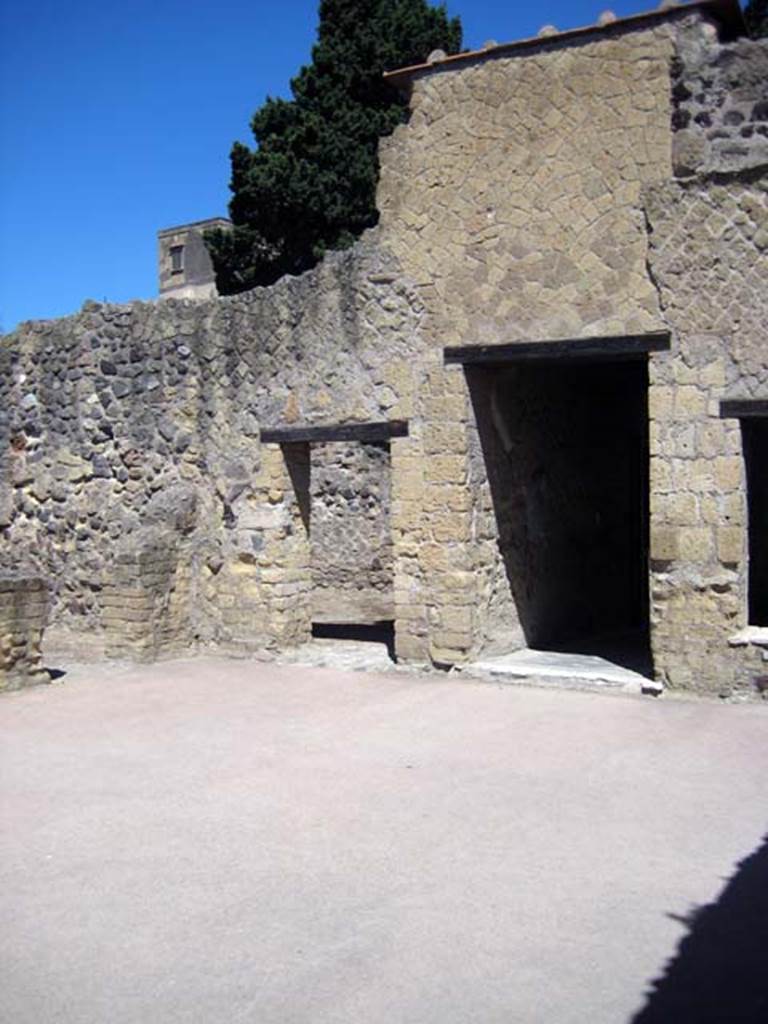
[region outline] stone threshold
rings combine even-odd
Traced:
[[[390,657],[385,642],[315,638],[295,649],[278,652],[275,657],[275,661],[318,667],[336,668],[340,670],[386,672],[395,670],[399,667]]]
[[[481,658],[456,668],[463,674],[495,681],[517,684],[526,683],[530,685],[554,685],[565,688],[607,690],[628,693],[658,695],[663,692],[663,684],[638,672],[596,655],[547,651],[525,648],[506,654]]]

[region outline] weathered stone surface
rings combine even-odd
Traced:
[[[266,489],[267,502],[256,502],[260,469],[259,424],[387,419],[412,413],[413,385],[410,373],[422,312],[414,290],[383,250],[363,242],[354,253],[334,255],[314,272],[244,296],[194,304],[172,302],[114,307],[94,303],[74,318],[25,325],[0,346],[0,409],[4,453],[0,516],[15,550],[34,553],[47,573],[59,581],[52,610],[57,625],[89,630],[104,628],[104,592],[111,584],[116,546],[145,551],[147,529],[163,529],[190,592],[173,615],[175,638],[165,629],[147,643],[142,656],[200,641],[269,637],[259,613],[247,619],[238,595],[255,593],[292,527],[284,512],[282,484]],[[393,617],[391,538],[387,531],[388,469],[373,486],[357,480],[343,500],[352,511],[352,530],[359,530],[354,511],[373,502],[381,511],[381,551],[370,554],[362,536],[345,547],[347,596],[359,595],[360,616]],[[332,546],[317,537],[316,582],[322,588],[323,563]],[[209,567],[211,542],[220,561],[214,573]],[[117,624],[112,613],[108,630],[113,639]],[[174,588],[168,568],[165,595]],[[340,557],[328,572],[342,572]],[[276,530],[273,546],[263,539]],[[34,405],[21,400],[34,392]]]
[[[764,131],[764,110],[768,110],[768,43],[764,40],[743,40],[721,45],[707,23],[693,18],[677,35],[677,55],[673,63],[672,97],[674,105],[672,124],[675,134],[673,144],[673,162],[676,175],[685,177],[698,173],[725,172],[768,166],[768,133]]]
[[[300,277],[230,298],[111,306],[88,301],[73,318],[24,325],[0,343],[0,542],[55,582],[52,611],[55,627],[98,634],[112,654],[148,659],[213,641],[237,652],[303,643],[313,620],[395,618],[396,648],[403,659],[451,664],[487,647],[508,649],[529,642],[543,616],[541,574],[570,581],[571,618],[592,614],[572,600],[582,571],[554,521],[565,519],[579,543],[595,543],[595,572],[614,579],[618,570],[602,550],[594,494],[617,522],[622,472],[609,425],[576,447],[563,424],[528,400],[532,377],[494,370],[481,388],[459,367],[443,365],[442,347],[671,330],[672,351],[650,356],[648,371],[652,644],[657,671],[668,683],[711,691],[745,685],[755,654],[729,648],[728,635],[746,625],[746,511],[742,441],[738,422],[720,420],[719,401],[728,397],[768,398],[766,357],[768,212],[762,159],[765,44],[719,44],[712,26],[695,13],[672,11],[650,24],[597,28],[574,43],[546,39],[516,54],[492,51],[469,64],[435,63],[413,81],[410,120],[381,145],[380,223],[353,248]],[[262,444],[261,427],[408,419],[409,431],[388,446]],[[562,378],[554,392],[566,403],[586,405]],[[588,455],[603,449],[606,487]],[[536,458],[536,437],[548,443],[549,463]]]
[[[652,461],[657,467],[651,477],[652,639],[657,670],[669,684],[719,693],[718,686],[750,693],[754,655],[749,649],[728,650],[728,637],[747,625],[747,517],[741,430],[737,421],[719,419],[719,401],[731,397],[764,397],[768,392],[768,360],[765,347],[765,325],[768,321],[768,262],[761,256],[757,235],[768,219],[768,182],[759,172],[748,170],[711,181],[699,178],[652,187],[645,196],[651,233],[650,269],[659,287],[666,318],[676,337],[675,354],[653,361],[650,395]],[[683,642],[686,631],[696,642]]]
[[[25,570],[13,571],[0,569],[0,691],[17,689],[49,680],[49,675],[42,666],[41,641],[48,614],[48,587],[43,578]]]
[[[380,232],[418,286],[427,314],[425,330],[429,343],[440,346],[570,337],[650,330],[661,326],[656,296],[645,267],[646,243],[640,194],[642,185],[668,178],[671,170],[669,63],[673,55],[673,36],[662,29],[589,37],[576,46],[546,46],[513,56],[500,56],[454,70],[439,67],[413,82],[410,121],[382,143],[382,170],[377,202],[381,210]]]
[[[311,446],[310,523],[312,582],[312,617],[315,622],[348,622],[359,623],[394,620],[393,553],[390,513],[391,471],[388,444],[358,444],[331,443]]]

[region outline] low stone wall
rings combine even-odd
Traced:
[[[22,572],[0,572],[0,690],[11,690],[49,680],[49,675],[42,666],[41,653],[42,637],[48,614],[48,586],[41,577]]]
[[[413,289],[384,250],[364,239],[353,252],[334,254],[313,272],[239,296],[196,303],[172,300],[116,306],[89,303],[79,314],[60,320],[25,324],[0,342],[0,530],[4,541],[53,581],[52,614],[57,631],[87,632],[114,653],[147,657],[180,647],[210,642],[256,646],[275,642],[264,601],[292,520],[289,511],[277,526],[266,520],[283,506],[262,489],[261,426],[409,418],[415,381],[407,369],[417,361],[421,308]],[[393,594],[391,550],[387,556],[386,486],[361,469],[359,452],[349,464],[342,502],[341,466],[322,469],[324,515],[320,520],[317,586],[323,587],[322,564],[340,579],[342,557],[330,564],[329,553],[344,532],[333,523],[345,506],[352,521],[343,557],[344,599],[380,611],[387,573]],[[158,536],[165,547],[157,559],[166,567],[156,576],[145,551],[158,549]]]

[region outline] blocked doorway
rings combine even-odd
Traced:
[[[394,564],[390,516],[391,500],[390,446],[388,441],[317,443],[311,449],[310,498],[310,560],[312,585],[311,608],[313,637],[384,644],[391,653],[394,649]]]
[[[571,358],[559,352],[559,357],[464,366],[477,424],[473,474],[485,486],[488,528],[495,542],[487,576],[484,630],[487,650],[495,654],[519,648],[596,655],[647,675],[652,671],[649,628],[649,521],[648,383],[647,358]]]
[[[377,423],[288,426],[262,429],[262,442],[281,444],[292,487],[306,533],[310,585],[308,609],[312,638],[326,640],[346,640],[379,645],[394,660],[394,565],[391,523],[391,477],[390,438],[407,436],[407,424],[404,420]]]

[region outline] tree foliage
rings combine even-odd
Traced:
[[[251,127],[258,147],[253,150],[236,141],[231,152],[230,215],[234,229],[206,232],[206,242],[214,264],[219,292],[229,294],[273,282],[285,273],[298,273],[314,265],[327,250],[347,247],[362,231],[376,223],[375,192],[378,175],[377,141],[406,119],[406,103],[382,77],[383,71],[422,62],[437,47],[449,54],[460,50],[462,33],[459,18],[449,19],[444,6],[433,7],[425,0],[320,0],[318,39],[312,51],[312,61],[291,81],[292,99],[268,98],[252,118]]]
[[[768,37],[768,0],[750,0],[744,10],[744,16],[750,36],[755,39],[759,38]]]

